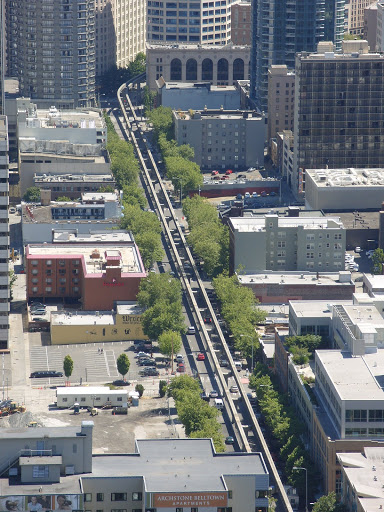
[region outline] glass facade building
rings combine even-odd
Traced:
[[[273,64],[284,64],[293,70],[295,61],[295,53],[303,51],[314,52],[318,42],[325,40],[334,42],[336,49],[340,49],[344,31],[344,16],[345,0],[306,0],[302,1],[292,0],[285,0],[277,2],[276,0],[255,0],[253,4],[253,25],[251,69],[251,95],[262,110],[267,110],[268,69]]]

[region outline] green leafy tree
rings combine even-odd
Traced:
[[[221,453],[225,451],[224,436],[223,436],[220,423],[218,422],[216,418],[207,418],[203,419],[200,430],[196,430],[192,432],[189,437],[192,438],[211,438],[213,442],[215,449],[216,453]]]
[[[155,92],[151,92],[148,86],[145,86],[142,93],[142,98],[143,104],[145,108],[145,113],[148,117],[148,113],[153,109],[155,104],[156,94]]]
[[[102,185],[98,190],[99,193],[111,193],[115,192],[115,190],[113,186],[109,185]]]
[[[110,96],[116,96],[117,91],[121,84],[142,73],[145,71],[145,53],[139,52],[133,61],[125,68],[122,67],[112,66],[102,75],[97,80],[97,86],[100,93]]]
[[[23,201],[30,203],[36,203],[40,202],[41,198],[40,192],[40,188],[33,186],[34,187],[29,187],[26,191],[23,197]]]
[[[179,332],[171,331],[164,331],[159,337],[158,341],[159,349],[162,354],[167,356],[171,356],[179,352],[182,346],[182,342],[181,337]]]
[[[73,372],[74,363],[73,362],[72,358],[68,355],[66,356],[65,357],[63,363],[63,368],[65,376],[69,379]]]
[[[169,386],[169,395],[175,399],[180,399],[181,394],[186,391],[190,392],[194,392],[196,394],[200,394],[201,390],[200,386],[197,380],[190,376],[186,375],[180,375],[180,376],[173,378]]]
[[[163,301],[171,303],[179,303],[181,306],[182,294],[180,281],[172,277],[167,273],[160,274],[150,273],[147,278],[141,281],[139,293],[137,299],[141,307],[146,307],[146,308],[154,306],[159,301]]]
[[[176,400],[176,407],[179,419],[184,424],[186,436],[190,436],[192,432],[200,430],[203,428],[206,420],[216,418],[220,414],[216,408],[212,407],[206,402],[202,400],[198,394],[191,392],[185,391],[182,396],[182,400]]]
[[[158,139],[160,134],[164,134],[167,139],[172,139],[174,131],[173,125],[172,108],[166,107],[161,106],[149,112],[148,113],[148,120],[153,126],[155,138]]]
[[[117,368],[119,373],[125,378],[125,376],[128,372],[130,367],[130,361],[127,355],[128,354],[122,353],[117,359]]]
[[[330,494],[326,495],[323,496],[319,498],[313,507],[313,512],[336,512],[337,510],[337,501],[335,492],[331,492]]]
[[[378,248],[373,252],[371,260],[372,262],[372,273],[375,274],[383,274],[384,256],[384,252],[382,249]]]
[[[143,395],[144,391],[145,390],[143,385],[141,384],[136,384],[135,389],[135,391],[139,393],[139,394],[140,399]]]
[[[159,383],[159,395],[161,398],[164,397],[167,391],[167,381],[163,380],[160,380]]]
[[[65,196],[61,196],[56,199],[57,202],[69,202],[72,200],[69,197]]]
[[[321,336],[312,334],[306,334],[308,335],[294,336],[290,336],[285,338],[285,343],[288,349],[291,350],[295,347],[308,349],[307,350],[312,353],[317,349],[320,348],[323,342]]]
[[[156,261],[161,261],[163,257],[164,253],[160,235],[153,231],[143,231],[135,235],[135,239],[139,248],[143,263],[146,269],[151,268]]]
[[[307,349],[303,347],[299,347],[295,346],[296,347],[292,347],[291,351],[293,358],[293,362],[298,365],[303,365],[308,363],[309,361],[309,353]]]
[[[151,339],[158,339],[164,331],[185,332],[185,325],[181,307],[179,304],[175,303],[170,304],[163,301],[161,301],[144,311],[142,315],[142,325],[144,333]]]
[[[191,190],[195,190],[203,184],[203,178],[199,166],[195,163],[180,156],[165,157],[165,163],[167,171],[167,178],[172,181],[173,186],[176,190],[180,188],[180,182],[183,192],[185,193]]]
[[[147,202],[145,196],[144,189],[139,186],[138,181],[137,183],[133,183],[129,185],[123,185],[123,200],[124,204],[132,205],[134,206],[138,206],[142,209],[146,208]]]

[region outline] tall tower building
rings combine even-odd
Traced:
[[[82,107],[93,106],[95,102],[95,0],[10,0],[7,4],[6,22],[7,26],[7,41],[8,75],[18,77],[20,85],[20,94],[32,98],[39,104],[39,100],[45,100],[52,105],[72,107]]]
[[[8,217],[9,195],[9,168],[8,145],[8,129],[6,116],[0,115],[0,217],[2,220],[0,223],[0,349],[8,348],[9,318],[10,298],[8,257],[9,259],[9,224]]]
[[[304,51],[311,52],[316,50],[317,43],[322,40],[333,41],[337,49],[341,48],[344,31],[344,14],[345,0],[285,0],[281,3],[274,0],[253,0],[253,21],[251,89],[251,95],[262,110],[267,110],[268,69],[273,64],[286,65],[293,70],[295,63],[295,53]]]
[[[95,24],[96,26],[96,76],[103,74],[110,68],[115,65],[119,67],[126,67],[133,60],[139,52],[145,52],[146,32],[146,0],[96,0]]]
[[[147,43],[180,43],[209,44],[224,45],[229,43],[231,38],[231,0],[201,1],[189,2],[176,0],[171,2],[154,0],[148,0],[147,21]]]
[[[384,166],[384,55],[377,53],[368,53],[368,41],[343,41],[343,53],[333,53],[331,44],[320,43],[318,53],[297,55],[295,73],[294,154],[292,174],[288,179],[294,192],[302,193],[305,183],[305,169],[328,168],[372,168]]]

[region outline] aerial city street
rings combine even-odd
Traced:
[[[384,0],[283,0],[179,0],[1,0],[0,15],[0,512],[312,512],[375,512],[384,506]]]

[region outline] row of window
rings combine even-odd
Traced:
[[[128,494],[126,493],[111,493],[111,501],[127,501],[128,499]],[[131,496],[131,500],[134,501],[142,501],[142,493],[140,492],[132,492]],[[96,493],[96,501],[99,502],[103,502],[104,500],[104,493]],[[85,493],[84,498],[85,502],[92,502],[92,493]],[[95,400],[100,400],[100,397],[96,397]]]
[[[67,291],[65,287],[59,287],[58,292],[60,294],[65,294],[68,292]],[[79,293],[80,289],[79,287],[75,286],[73,287],[72,288],[72,293],[75,294]],[[45,294],[49,294],[52,293],[52,287],[49,287],[49,286],[45,288]],[[33,294],[37,294],[39,291],[38,287],[34,286],[31,288]]]
[[[384,410],[345,410],[345,422],[384,422]]]
[[[77,266],[80,264],[80,260],[76,259],[77,260],[71,260],[72,265]],[[60,260],[62,259],[58,260],[58,264],[61,266],[65,266],[66,260]],[[38,260],[31,260],[31,265],[33,266],[37,266],[38,264]],[[47,266],[51,266],[52,264],[52,260],[45,260],[46,267]]]

